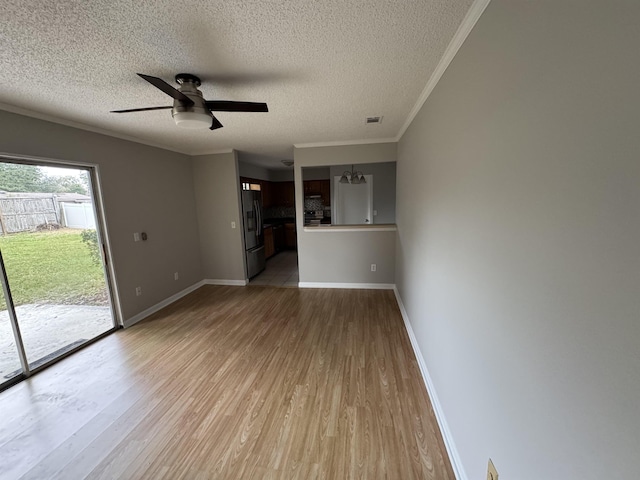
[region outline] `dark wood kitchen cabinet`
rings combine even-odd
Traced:
[[[303,182],[305,196],[312,195],[321,195],[321,180],[307,180]]]
[[[308,180],[303,182],[304,189],[304,193],[305,197],[318,195],[321,196],[322,202],[324,206],[330,206],[331,202],[330,184],[330,180],[326,179],[327,180]]]
[[[275,251],[279,252],[285,249],[285,230],[283,224],[274,224],[272,228],[273,234],[274,243]]]
[[[262,181],[261,186],[262,200],[264,208],[268,208],[273,205],[272,196],[272,189],[271,187],[272,183],[268,181]]]
[[[321,198],[322,196],[322,201],[324,206],[327,207],[331,205],[331,199],[330,180],[321,180],[320,190]]]
[[[264,228],[264,240],[265,254],[265,258],[269,258],[275,254],[275,248],[273,228],[271,226]]]
[[[294,182],[289,181],[285,182],[271,182],[270,186],[271,190],[271,200],[273,206],[282,207],[293,207],[295,204]]]
[[[284,227],[285,231],[285,245],[287,249],[295,249],[297,246],[296,227],[295,223],[285,223]]]

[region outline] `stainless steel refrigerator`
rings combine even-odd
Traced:
[[[243,221],[244,231],[247,277],[250,279],[265,269],[265,258],[263,228],[263,217],[262,212],[261,191],[243,190],[242,195]]]

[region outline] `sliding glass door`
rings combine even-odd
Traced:
[[[13,382],[17,376],[26,376],[98,337],[113,330],[115,326],[102,240],[97,213],[91,169],[83,167],[17,163],[0,159],[0,251],[3,261],[0,265],[4,286],[0,309],[0,389],[4,382]]]
[[[7,289],[6,276],[0,277],[2,285],[0,292],[0,389],[5,384],[9,383],[23,374],[23,363],[20,357],[21,351],[16,340],[20,338],[19,331],[15,330],[16,328],[15,318],[11,318],[13,310],[9,308],[6,298]],[[0,253],[0,275],[2,275],[2,258]]]

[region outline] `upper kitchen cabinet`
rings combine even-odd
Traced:
[[[272,197],[272,186],[271,182],[267,181],[262,181],[261,186],[263,206],[264,208],[268,208],[274,205]]]
[[[307,180],[303,182],[304,184],[304,194],[307,195],[320,195],[321,185],[321,180]]]
[[[282,207],[294,207],[295,203],[294,182],[290,181],[285,181],[283,182],[270,182],[271,200],[273,206]]]
[[[306,180],[303,182],[304,188],[304,193],[305,197],[316,196],[320,196],[322,200],[323,205],[327,207],[331,205],[331,200],[330,183],[329,179],[323,179],[321,180]]]

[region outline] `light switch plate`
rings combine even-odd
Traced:
[[[231,228],[234,229],[236,228],[236,222],[232,221],[234,222],[231,222]]]
[[[134,239],[134,242],[139,242],[140,240],[140,234],[137,232],[136,231],[133,235]]]

